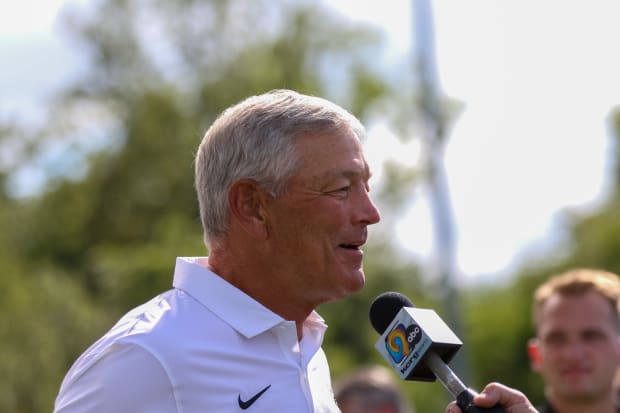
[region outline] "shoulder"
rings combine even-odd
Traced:
[[[176,397],[168,374],[163,366],[152,353],[140,346],[128,343],[118,343],[110,346],[96,357],[79,360],[70,371],[64,381],[56,401],[55,412],[62,413],[89,411],[95,412],[126,411],[139,412],[170,413],[176,412]]]

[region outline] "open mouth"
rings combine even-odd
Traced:
[[[357,244],[340,244],[339,247],[352,250],[359,250],[360,246]]]

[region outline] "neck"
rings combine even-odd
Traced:
[[[225,247],[221,249],[213,249],[210,253],[207,261],[204,265],[216,274],[270,310],[284,319],[296,322],[298,337],[301,341],[303,323],[314,309],[314,305],[303,300],[303,295],[298,297],[296,289],[277,279],[268,265],[263,265],[255,260],[243,260],[231,253],[231,249]],[[243,262],[252,262],[252,265],[244,265]]]

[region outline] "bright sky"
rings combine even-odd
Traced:
[[[437,54],[440,80],[445,94],[463,103],[465,107],[450,136],[445,159],[458,235],[457,263],[463,281],[488,281],[511,272],[525,257],[527,251],[541,253],[545,246],[553,245],[561,235],[558,211],[567,208],[580,211],[593,207],[603,199],[606,179],[608,136],[606,121],[612,107],[620,105],[620,55],[618,51],[620,2],[613,0],[574,1],[570,0],[435,0],[434,5]],[[379,25],[389,32],[394,45],[406,52],[412,45],[411,23],[412,1],[364,2],[353,0],[332,0],[339,9],[356,18]],[[400,228],[399,236],[408,250],[432,261],[432,233],[427,191],[422,187]],[[368,154],[376,154],[388,146],[373,140],[371,133]],[[394,147],[381,155],[391,157],[404,153],[411,159],[411,152]]]
[[[463,103],[464,108],[450,136],[445,160],[458,233],[458,266],[465,282],[488,280],[511,271],[527,250],[539,251],[558,237],[557,212],[565,208],[582,210],[599,202],[604,194],[609,139],[605,121],[612,107],[620,105],[620,55],[618,51],[620,4],[617,0],[591,0],[587,2],[571,0],[435,0],[434,7],[439,77],[445,94]],[[12,108],[29,106],[29,96],[51,92],[79,69],[79,60],[73,56],[53,25],[55,12],[64,2],[60,0],[0,0],[0,117]],[[372,23],[385,30],[395,55],[410,52],[412,40],[411,27],[412,8],[410,0],[379,2],[352,0],[329,0],[330,4],[352,18]],[[425,259],[432,258],[432,234],[426,190],[422,186],[399,228],[398,237],[410,252]],[[386,132],[371,125],[367,151],[374,170],[379,170],[382,159],[394,157],[406,162],[415,158],[415,148],[401,148],[396,139],[387,140]]]

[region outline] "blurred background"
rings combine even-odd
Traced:
[[[175,256],[205,255],[193,186],[193,154],[205,130],[221,110],[247,96],[282,87],[323,96],[353,111],[367,126],[366,152],[374,172],[371,191],[382,212],[382,222],[373,227],[365,252],[367,285],[363,292],[319,309],[330,325],[325,346],[335,380],[361,364],[384,363],[373,347],[378,335],[368,323],[368,305],[382,291],[396,290],[408,295],[417,306],[435,309],[465,342],[452,366],[467,384],[477,389],[493,379],[523,390],[535,403],[542,397],[541,382],[529,369],[524,344],[533,333],[530,323],[531,292],[547,276],[574,266],[597,267],[620,273],[620,55],[617,51],[619,5],[612,0],[586,2],[493,0],[394,0],[389,2],[285,0],[57,0],[0,1],[0,284],[4,293],[0,313],[0,412],[49,413],[62,378],[76,357],[124,313],[170,286]],[[449,396],[439,383],[405,383],[402,387],[419,412],[443,411]]]

